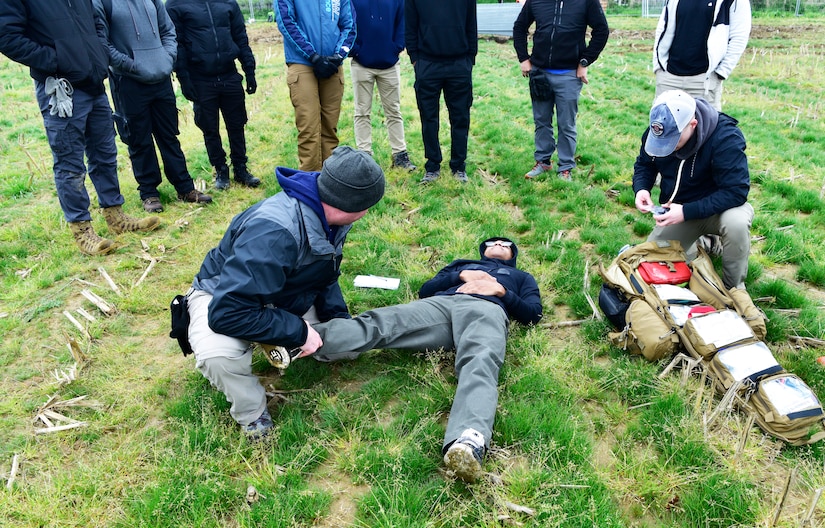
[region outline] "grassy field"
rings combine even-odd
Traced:
[[[260,190],[231,187],[206,208],[177,202],[171,185],[162,184],[163,226],[152,234],[118,236],[121,249],[108,257],[86,258],[76,250],[54,194],[50,155],[27,69],[0,57],[0,395],[0,477],[0,526],[397,527],[661,527],[798,526],[810,516],[814,526],[825,523],[825,501],[811,502],[825,485],[825,446],[787,447],[753,428],[740,449],[747,418],[732,412],[705,429],[702,417],[718,403],[696,377],[658,376],[666,364],[647,363],[607,344],[607,323],[594,319],[585,294],[598,292],[597,262],[608,262],[623,244],[644,240],[653,221],[635,210],[630,180],[654,90],[650,59],[655,19],[609,17],[613,33],[601,59],[592,67],[580,101],[578,163],[570,183],[551,178],[527,182],[522,176],[532,165],[533,127],[526,81],[520,76],[512,44],[483,39],[475,69],[468,185],[445,178],[428,187],[417,184],[421,175],[389,170],[387,197],[352,229],[340,279],[351,312],[412,300],[422,282],[454,258],[474,257],[480,239],[501,233],[520,242],[520,266],[534,274],[542,290],[546,316],[542,326],[512,328],[500,384],[499,410],[485,480],[471,487],[445,476],[440,459],[441,440],[455,385],[450,352],[373,351],[353,362],[329,365],[303,359],[281,375],[259,356],[254,366],[272,397],[269,407],[277,426],[271,441],[252,446],[243,439],[224,402],[168,337],[168,301],[187,288],[205,253],[216,244],[233,215],[277,190],[273,168],[298,165],[280,38],[273,24],[259,23],[248,28],[258,62],[259,92],[248,98],[250,170],[265,181]],[[748,142],[755,219],[747,288],[770,318],[768,342],[780,362],[825,397],[825,369],[815,361],[824,351],[810,346],[825,337],[825,210],[823,199],[825,184],[825,19],[766,18],[756,20],[749,47],[725,88],[724,111],[737,118]],[[193,177],[211,182],[211,169],[188,102],[180,97],[181,139]],[[411,66],[403,56],[403,105],[410,155],[420,167],[424,163]],[[128,213],[142,212],[125,148],[120,142],[120,179]],[[40,435],[37,416],[53,396],[49,409],[85,425]],[[356,289],[351,282],[358,273],[401,277],[398,291]],[[376,105],[374,149],[378,163],[388,168],[391,155]],[[342,144],[354,144],[349,79],[339,129]],[[107,316],[81,293],[88,289],[116,308]],[[105,235],[105,222],[95,209],[94,227]],[[444,110],[443,146],[450,145]],[[101,270],[112,278],[119,291],[108,285]],[[79,319],[83,332],[63,314]],[[246,500],[249,485],[258,495]]]

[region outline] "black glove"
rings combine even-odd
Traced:
[[[319,79],[326,79],[336,74],[339,67],[330,62],[329,57],[322,57],[317,54],[313,54],[311,58],[312,66],[315,76]]]
[[[181,92],[186,99],[190,101],[194,101],[197,97],[196,92],[194,85],[191,80],[188,76],[184,76],[178,75],[178,80],[181,87]]]
[[[344,58],[338,54],[337,53],[327,58],[331,63],[337,67],[340,67],[343,63]]]
[[[254,94],[257,89],[257,84],[254,72],[246,73],[246,87],[247,85],[246,92],[249,94]]]

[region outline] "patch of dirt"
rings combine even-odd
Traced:
[[[310,486],[318,487],[334,496],[330,507],[329,514],[314,525],[318,528],[339,528],[352,526],[355,520],[357,511],[357,500],[365,495],[370,490],[369,486],[356,484],[347,479],[343,473],[336,468],[334,459],[327,461],[324,465],[320,466],[318,470],[309,480]]]

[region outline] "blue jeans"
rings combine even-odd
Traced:
[[[44,83],[35,80],[35,91],[53,158],[53,170],[58,198],[66,220],[71,223],[92,220],[89,210],[90,199],[85,186],[85,178],[87,171],[97,193],[99,206],[104,208],[124,204],[124,199],[120,192],[117,171],[117,150],[111,109],[105,91],[95,96],[81,90],[73,91],[73,116],[64,118],[50,114]]]
[[[547,100],[540,101],[532,100],[533,115],[535,126],[535,161],[549,160],[554,152],[558,151],[558,171],[571,170],[576,166],[575,158],[577,134],[576,123],[579,96],[582,88],[582,81],[577,78],[575,70],[562,74],[553,74],[539,70],[534,70],[530,75],[542,75],[549,81],[551,88],[551,97]],[[554,107],[557,119],[558,139],[554,138],[553,123]]]

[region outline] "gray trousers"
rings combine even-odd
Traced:
[[[702,219],[689,220],[679,224],[655,228],[646,240],[679,240],[686,251],[688,258],[693,259],[696,255],[695,243],[700,236],[707,234],[715,234],[721,237],[723,249],[723,280],[725,287],[730,288],[734,287],[743,288],[748,269],[748,260],[750,249],[750,229],[754,215],[753,207],[747,202],[740,206],[729,209],[717,215]]]
[[[498,394],[497,390],[499,370],[504,362],[508,323],[505,311],[494,303],[468,295],[430,297],[405,304],[380,308],[365,312],[353,319],[336,319],[313,326],[323,338],[324,345],[313,357],[322,361],[333,361],[353,358],[373,348],[394,348],[416,350],[456,349],[455,370],[458,382],[445,434],[444,446],[456,440],[465,429],[472,428],[481,433],[489,447],[496,411]]]
[[[575,157],[577,145],[577,130],[576,125],[578,109],[578,103],[583,84],[581,80],[577,78],[575,70],[565,74],[552,74],[545,71],[537,70],[533,74],[542,75],[549,81],[553,93],[549,100],[532,100],[532,107],[535,126],[535,148],[534,157],[536,161],[543,161],[549,159],[556,150],[558,158],[558,171],[571,170],[576,166]],[[558,129],[558,135],[554,136],[553,122],[554,108],[556,116],[556,125]]]

